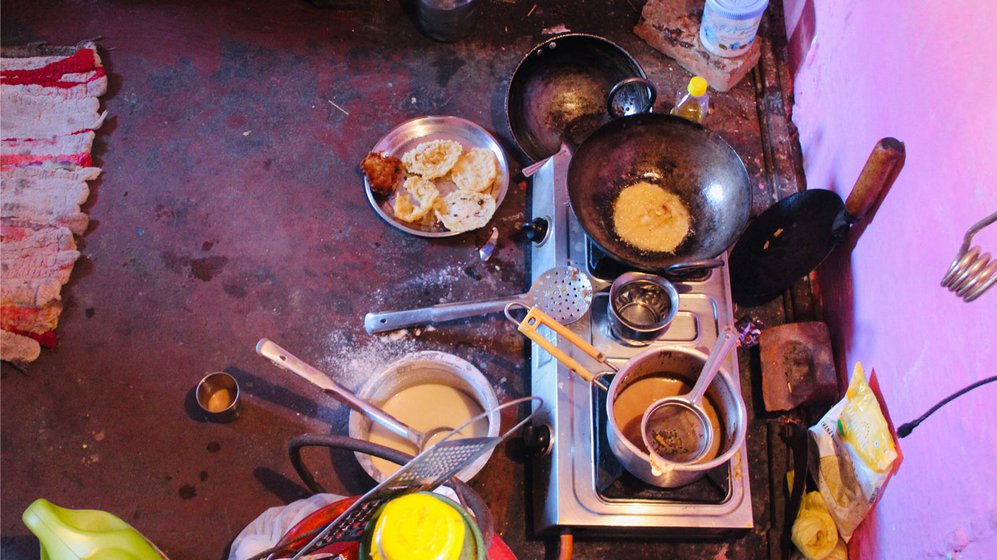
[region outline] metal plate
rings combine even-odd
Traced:
[[[507,192],[510,176],[508,161],[504,152],[495,138],[488,132],[477,124],[458,117],[448,116],[428,116],[413,119],[400,124],[379,140],[371,150],[400,158],[407,152],[423,142],[440,139],[453,140],[461,144],[465,151],[478,147],[490,149],[496,157],[499,167],[499,174],[489,192],[496,201],[496,209],[500,206]],[[467,232],[456,232],[445,229],[441,224],[433,228],[396,219],[393,214],[393,206],[394,194],[389,196],[377,195],[371,189],[365,175],[364,184],[368,199],[376,212],[388,223],[398,229],[411,234],[424,237],[449,237],[459,235]],[[443,196],[453,187],[449,180],[436,180]]]

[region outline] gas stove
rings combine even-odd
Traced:
[[[751,529],[752,517],[747,455],[744,445],[731,461],[689,485],[671,490],[645,484],[626,471],[610,450],[606,434],[606,392],[575,376],[535,343],[531,355],[532,394],[544,400],[534,424],[550,429],[549,447],[532,461],[535,530],[545,534],[568,528],[577,533],[604,535],[638,534],[664,536],[711,536]],[[607,297],[601,296],[627,267],[608,257],[588,239],[571,210],[566,185],[569,157],[554,156],[532,176],[532,212],[535,224],[544,222],[547,228],[534,228],[535,239],[531,251],[531,279],[554,266],[571,264],[589,273],[596,294],[590,312],[569,328],[600,350],[616,367],[646,348],[664,344],[691,347],[709,352],[722,328],[733,323],[729,278],[726,265],[674,283],[679,293],[679,311],[670,326],[658,339],[642,345],[621,342],[611,334],[607,319]],[[543,330],[549,340],[597,373],[605,369],[551,331]],[[733,353],[724,364],[739,389],[738,364]]]

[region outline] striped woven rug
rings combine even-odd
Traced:
[[[90,218],[80,210],[90,194],[88,182],[96,179],[102,170],[91,165],[91,146],[106,114],[100,113],[98,97],[107,91],[107,77],[93,42],[71,47],[3,48],[0,52],[0,330],[0,356],[3,360],[27,362],[37,359],[42,347],[56,347],[55,331],[62,308],[61,291],[70,278],[75,261],[79,258],[75,236],[84,235]]]

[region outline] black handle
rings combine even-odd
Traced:
[[[524,427],[522,437],[525,450],[528,454],[539,456],[545,454],[549,450],[551,442],[551,431],[549,427],[545,425],[533,425],[531,424]]]
[[[549,221],[545,218],[535,218],[533,220],[520,224],[520,229],[523,233],[524,237],[530,241],[536,243],[540,243],[546,236],[549,229]]]

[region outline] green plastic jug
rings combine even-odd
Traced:
[[[168,557],[131,526],[112,514],[97,510],[75,510],[59,507],[44,499],[37,499],[24,512],[21,519],[40,541],[41,560],[161,560]]]

